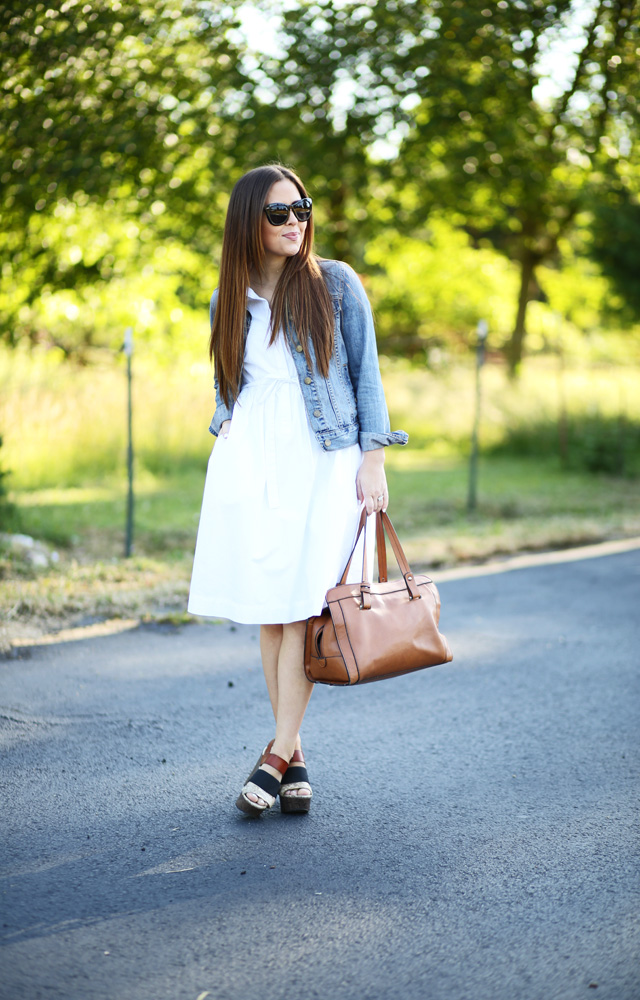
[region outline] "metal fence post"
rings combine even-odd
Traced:
[[[467,507],[467,511],[471,512],[476,509],[477,501],[478,453],[479,447],[479,429],[481,406],[481,371],[485,356],[485,348],[488,331],[488,324],[486,320],[480,319],[477,325],[475,397],[475,411],[471,445]]]
[[[134,457],[133,448],[132,423],[132,366],[133,344],[133,327],[126,327],[125,332],[123,350],[127,358],[127,384],[128,388],[127,401],[128,440],[127,453],[128,491],[126,517],[125,546],[125,559],[132,555],[133,541],[134,492],[133,485],[133,461]]]

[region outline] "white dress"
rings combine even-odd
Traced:
[[[282,334],[269,346],[271,312],[268,302],[249,289],[247,306],[252,318],[246,342],[243,386],[234,407],[228,439],[218,435],[208,466],[194,559],[188,609],[192,614],[227,618],[245,624],[277,624],[302,620],[323,610],[325,592],[339,580],[352,546],[361,509],[356,493],[356,476],[363,455],[358,444],[325,452],[311,430],[293,359]],[[349,579],[361,579],[361,542],[354,556]],[[370,565],[373,561],[373,535],[370,531]]]

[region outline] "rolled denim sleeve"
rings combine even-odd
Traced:
[[[218,436],[222,423],[226,420],[230,420],[232,416],[232,409],[229,409],[221,397],[217,378],[214,374],[214,384],[216,408],[209,428],[211,434]],[[210,317],[210,327],[215,313],[217,298],[217,290],[215,290],[211,298],[209,315]]]
[[[233,411],[228,408],[221,398],[217,378],[214,377],[214,383],[216,406],[215,411],[209,429],[211,434],[218,437],[222,423],[226,420],[231,420]]]
[[[363,452],[395,444],[405,445],[408,441],[408,434],[403,431],[391,431],[388,411],[380,372],[372,310],[364,288],[356,272],[346,264],[342,264],[343,289],[342,300],[342,330],[347,355],[350,379],[355,393],[359,428],[359,442]]]

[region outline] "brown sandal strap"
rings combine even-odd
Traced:
[[[274,768],[282,774],[284,774],[289,766],[289,762],[276,754],[269,753],[263,763]]]
[[[305,759],[303,753],[301,749],[296,749],[290,759],[290,764],[299,763],[305,764]]]

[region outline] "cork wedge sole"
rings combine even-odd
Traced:
[[[304,814],[310,812],[311,796],[286,795],[280,797],[280,809],[282,813],[289,814]]]

